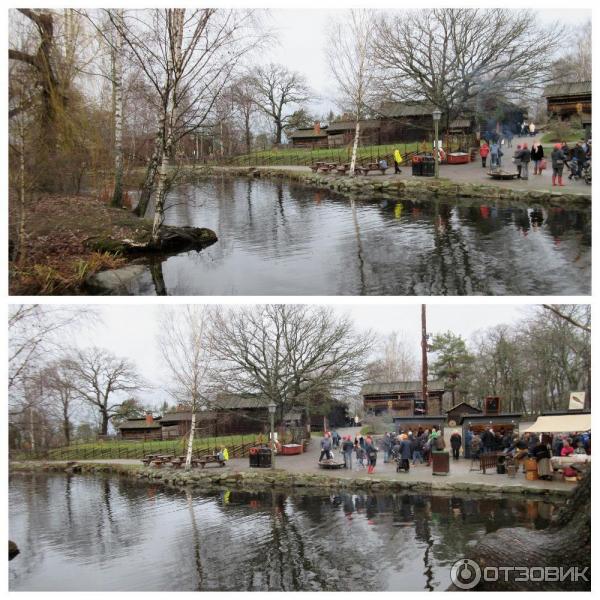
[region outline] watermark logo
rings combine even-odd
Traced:
[[[481,581],[481,569],[477,563],[471,559],[461,558],[454,563],[451,569],[451,579],[454,585],[459,588],[465,590],[473,589]]]
[[[475,588],[482,580],[486,582],[562,582],[566,581],[575,582],[581,581],[588,582],[588,567],[583,568],[571,566],[560,567],[538,566],[488,566],[481,568],[475,561],[465,558],[461,558],[454,563],[451,568],[451,581],[458,589],[467,590]]]

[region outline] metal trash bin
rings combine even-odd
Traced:
[[[258,454],[259,449],[255,447],[254,448],[250,448],[249,455],[249,467],[253,468],[257,468],[260,466],[259,463],[259,452]]]
[[[272,465],[272,453],[271,449],[267,448],[260,448],[258,451],[258,467],[265,468],[270,468]]]
[[[449,457],[449,451],[431,451],[432,463],[432,475],[447,475],[449,472],[449,466],[450,462]]]
[[[413,161],[412,164],[412,175],[415,176],[422,176],[422,172],[423,164],[421,161]]]
[[[422,170],[421,175],[425,177],[433,177],[435,174],[435,161],[433,157],[423,157],[421,164],[421,168]]]

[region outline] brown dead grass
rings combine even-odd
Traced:
[[[128,210],[111,208],[105,200],[90,196],[50,196],[42,197],[29,205],[26,217],[27,233],[19,263],[10,263],[10,293],[14,295],[48,295],[81,294],[83,282],[88,275],[105,269],[120,267],[127,260],[115,253],[93,251],[86,246],[86,240],[91,237],[134,238],[148,232],[150,222],[138,218]],[[15,232],[12,225],[10,231]]]

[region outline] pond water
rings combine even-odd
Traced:
[[[591,253],[591,211],[584,209],[547,208],[482,201],[437,200],[419,201],[356,201],[354,212],[347,197],[282,181],[225,178],[178,186],[168,197],[166,224],[209,227],[217,233],[220,241],[200,252],[188,252],[156,261],[133,286],[136,294],[207,295],[575,295],[590,293]]]
[[[211,493],[174,491],[128,479],[56,474],[21,474],[12,476],[9,485],[9,535],[22,552],[9,563],[9,590],[188,590],[357,590],[442,590],[448,588],[451,565],[464,554],[467,545],[500,528],[514,526],[541,529],[547,526],[555,505],[535,500],[426,495],[411,493],[376,495],[344,492],[302,493],[224,491]]]

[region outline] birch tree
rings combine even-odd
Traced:
[[[138,65],[154,88],[159,100],[158,128],[153,154],[148,167],[138,212],[143,215],[154,188],[155,194],[152,238],[156,243],[165,217],[165,201],[171,181],[169,168],[177,145],[185,136],[194,133],[204,126],[211,117],[215,103],[237,67],[241,56],[260,46],[261,36],[253,11],[241,10],[225,10],[209,8],[187,11],[183,9],[157,9],[141,11],[129,11],[120,23],[111,13],[111,19],[130,49]]]
[[[112,71],[111,75],[113,108],[114,128],[114,152],[115,156],[114,175],[114,184],[111,205],[120,208],[123,206],[123,193],[122,184],[124,163],[123,158],[123,51],[122,26],[120,27],[113,27],[113,43],[111,49],[111,55]],[[123,19],[123,9],[117,9],[114,16],[115,22],[120,24]]]
[[[211,364],[211,351],[209,331],[210,327],[210,314],[208,306],[187,305],[178,307],[170,307],[161,318],[159,341],[162,358],[174,382],[169,392],[178,402],[182,402],[189,406],[191,411],[191,425],[187,447],[185,468],[189,469],[191,464],[197,412],[207,408],[209,383],[208,375]]]
[[[329,43],[327,47],[327,55],[330,68],[341,93],[342,110],[348,112],[354,116],[355,124],[355,132],[349,173],[352,177],[355,172],[357,151],[360,137],[360,120],[364,118],[374,95],[373,85],[375,74],[375,67],[372,57],[371,47],[374,31],[374,22],[369,10],[351,10],[348,18],[333,24],[329,37]]]

